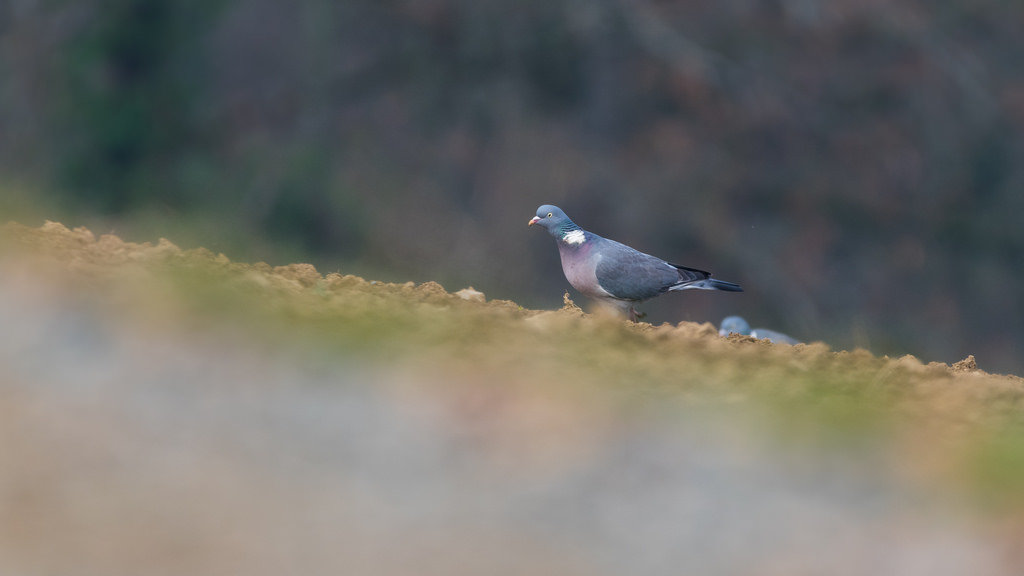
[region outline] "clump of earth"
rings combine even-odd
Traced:
[[[0,539],[0,573],[135,574],[139,573],[608,574],[1017,574],[1024,516],[1024,379],[982,371],[972,356],[951,365],[832,349],[824,343],[777,345],[736,334],[724,339],[711,324],[636,324],[585,314],[568,296],[559,310],[530,310],[467,287],[449,291],[437,283],[383,283],[341,273],[322,274],[309,264],[242,264],[204,249],[183,250],[167,240],[139,244],[52,222],[36,228],[10,223],[0,233]]]

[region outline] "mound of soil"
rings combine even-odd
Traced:
[[[665,573],[1017,574],[1024,508],[1024,379],[981,371],[973,356],[951,365],[832,349],[823,343],[780,345],[738,335],[721,338],[712,324],[635,324],[586,314],[566,295],[561,310],[533,311],[467,287],[451,293],[437,283],[384,283],[339,273],[323,275],[309,264],[245,264],[204,249],[182,250],[167,240],[139,244],[50,222],[38,228],[8,223],[0,233],[0,551],[0,573],[138,574],[159,567],[172,573],[579,574]]]

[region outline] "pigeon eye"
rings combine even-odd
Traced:
[[[547,217],[553,217],[553,213],[552,212],[548,212],[550,213],[547,213]]]

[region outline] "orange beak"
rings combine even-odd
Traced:
[[[540,221],[540,217],[535,216],[528,222],[528,226],[531,226]]]

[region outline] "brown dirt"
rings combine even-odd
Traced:
[[[9,223],[0,234],[0,506],[0,574],[281,573],[673,573],[682,565],[692,573],[1015,574],[1024,514],[1024,379],[982,371],[972,355],[952,365],[830,349],[824,342],[782,347],[741,335],[720,338],[712,324],[633,324],[587,315],[566,295],[561,310],[529,310],[469,288],[451,293],[437,283],[382,283],[340,273],[322,275],[310,264],[242,264],[204,249],[183,250],[166,240],[139,244],[51,222],[37,229]]]

